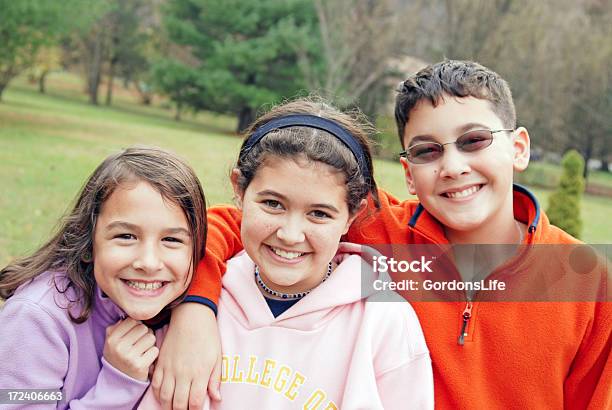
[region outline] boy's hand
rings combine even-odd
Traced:
[[[109,364],[125,374],[135,379],[147,382],[148,378],[149,369],[159,354],[159,350],[155,345],[156,338],[152,330],[138,321],[128,318],[106,328],[106,338],[103,351],[103,356]]]
[[[221,351],[216,319],[213,311],[208,307],[195,303],[183,303],[173,309],[170,325],[161,347],[161,351],[154,372],[151,385],[154,393],[164,409],[182,410],[187,408],[200,410],[203,405],[207,389],[210,397],[215,400],[220,400]]]

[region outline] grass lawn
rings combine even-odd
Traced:
[[[135,94],[117,87],[113,107],[89,105],[81,92],[82,84],[76,76],[65,74],[52,74],[48,82],[48,94],[42,96],[23,80],[14,81],[5,92],[0,107],[0,255],[0,265],[4,266],[13,258],[33,250],[49,237],[58,218],[64,213],[86,178],[106,155],[133,144],[154,145],[174,151],[191,163],[203,183],[209,205],[231,201],[231,194],[227,177],[241,142],[233,133],[235,122],[234,118],[206,113],[186,117],[184,121],[177,122],[172,119],[173,113],[158,106],[146,107],[137,104]],[[583,204],[583,215],[585,219],[584,240],[593,243],[612,243],[612,220],[608,217],[612,206],[611,198],[585,197]],[[407,196],[399,163],[377,160],[375,167],[380,186],[403,198]],[[539,190],[535,192],[546,208],[548,192]]]

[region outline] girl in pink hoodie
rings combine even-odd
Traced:
[[[378,202],[367,135],[359,121],[319,101],[298,100],[278,107],[256,120],[248,131],[231,178],[237,202],[242,211],[241,235],[245,251],[228,262],[219,304],[218,322],[222,345],[221,401],[207,401],[204,408],[223,409],[384,409],[433,408],[433,384],[431,362],[421,329],[412,307],[401,298],[373,293],[371,284],[377,277],[358,255],[337,254],[341,237],[365,205],[368,194]],[[159,407],[150,390],[141,403],[143,410]]]
[[[206,215],[203,191],[193,170],[176,156],[160,149],[135,147],[108,157],[91,175],[56,235],[32,255],[0,270],[0,297],[9,299],[0,312],[0,403],[12,409],[25,407],[63,409],[132,409],[137,405],[149,383],[149,369],[159,353],[152,330],[141,322],[160,318],[181,300],[190,282],[194,265],[203,255],[206,237]],[[27,393],[21,389],[36,389]]]

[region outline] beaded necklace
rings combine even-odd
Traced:
[[[255,269],[255,277],[256,281],[262,290],[263,290],[267,293],[280,298],[284,300],[292,300],[299,299],[305,296],[310,293],[312,289],[302,292],[298,293],[282,293],[274,290],[268,287],[263,281],[260,275],[258,266],[256,264]],[[321,283],[328,279],[332,272],[332,262],[329,262],[326,274]]]

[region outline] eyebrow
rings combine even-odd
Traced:
[[[264,190],[256,193],[259,196],[273,196],[288,202],[288,198],[285,196],[275,191],[271,190]],[[329,210],[333,212],[338,213],[340,212],[337,208],[332,205],[323,203],[319,203],[321,204],[310,204],[309,207],[314,208],[323,208]]]
[[[457,138],[467,132],[473,130],[489,130],[490,127],[481,123],[473,122],[464,124],[459,127],[455,130]],[[416,143],[423,142],[437,142],[436,138],[427,134],[422,135],[418,135],[412,138],[408,146],[412,146]]]
[[[480,123],[476,122],[472,122],[463,125],[457,129],[458,136],[462,135],[463,134],[472,130],[490,130],[491,128],[490,126]]]
[[[106,230],[119,229],[135,230],[139,230],[138,226],[127,222],[121,221],[114,221],[106,226],[105,228]]]
[[[142,229],[137,225],[133,224],[123,221],[114,221],[106,226],[105,229],[108,231],[115,229],[125,229],[134,231],[138,231]],[[188,230],[184,228],[180,227],[174,227],[172,228],[168,228],[163,230],[164,233],[169,234],[183,234],[189,236],[190,234]]]

